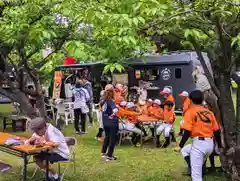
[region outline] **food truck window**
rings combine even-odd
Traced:
[[[147,69],[141,69],[135,70],[135,76],[137,80],[152,81],[154,81],[159,79],[159,69],[149,68]]]
[[[177,79],[181,79],[182,75],[181,77],[181,68],[176,68],[175,71],[175,78]]]

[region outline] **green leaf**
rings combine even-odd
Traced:
[[[115,64],[115,67],[117,71],[121,73],[124,69],[124,67],[120,64],[116,63],[118,64]]]
[[[143,24],[145,24],[145,19],[142,17],[138,17],[138,20]]]
[[[136,39],[134,37],[130,36],[129,39],[135,46],[137,43]]]
[[[124,35],[123,39],[125,43],[129,45],[130,44],[129,37],[125,36]]]
[[[104,67],[104,72],[107,72],[105,73],[109,72],[111,65],[112,64],[109,64]]]
[[[239,36],[232,38],[232,42],[231,44],[232,48],[235,44],[239,44],[237,45],[240,46],[240,36]]]
[[[138,26],[138,19],[137,18],[133,18],[133,21],[136,26]]]
[[[113,64],[110,68],[110,72],[113,73],[115,69],[115,66]]]

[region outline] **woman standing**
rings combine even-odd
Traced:
[[[72,100],[74,103],[74,115],[75,119],[74,122],[75,130],[77,134],[86,134],[86,124],[85,126],[86,120],[86,115],[89,111],[89,109],[87,105],[87,103],[90,99],[90,96],[87,90],[83,88],[81,82],[79,81],[76,85],[75,89],[73,91],[73,100]],[[81,130],[80,132],[79,125],[79,121],[81,117],[81,123],[80,121],[81,126]]]
[[[105,136],[104,141],[102,147],[102,157],[106,159],[106,161],[116,160],[116,157],[113,156],[114,149],[117,142],[118,127],[119,121],[118,123],[118,118],[116,115],[118,111],[117,107],[114,101],[114,89],[112,85],[110,84],[105,87],[105,94],[103,103],[102,108],[102,115],[103,125],[105,133]]]

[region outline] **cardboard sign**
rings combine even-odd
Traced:
[[[60,71],[56,71],[54,75],[54,85],[53,94],[53,98],[58,99],[56,98],[60,98],[61,85],[62,81],[62,72]]]

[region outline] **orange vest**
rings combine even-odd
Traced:
[[[163,112],[163,122],[169,124],[173,124],[175,122],[176,116],[174,111],[172,110],[165,109]]]
[[[189,107],[190,107],[191,103],[190,99],[187,97],[186,97],[183,102],[183,116]]]
[[[146,114],[147,116],[148,112],[148,106],[146,104],[142,106],[138,106],[137,108],[137,112],[141,114]]]
[[[211,111],[207,109],[202,106],[198,105],[191,105],[191,106],[186,112],[184,115],[184,122],[182,126],[182,128],[186,130],[191,131],[191,136],[194,137],[206,137],[210,138],[214,136],[213,135],[215,131],[219,130],[219,126],[214,115]]]
[[[171,95],[169,95],[165,100],[164,102],[166,103],[167,102],[173,102],[171,103],[175,104],[175,100],[173,96]]]
[[[159,107],[151,107],[147,110],[149,111],[149,116],[153,117],[154,118],[158,118],[156,119],[162,120],[163,118],[163,110]]]

